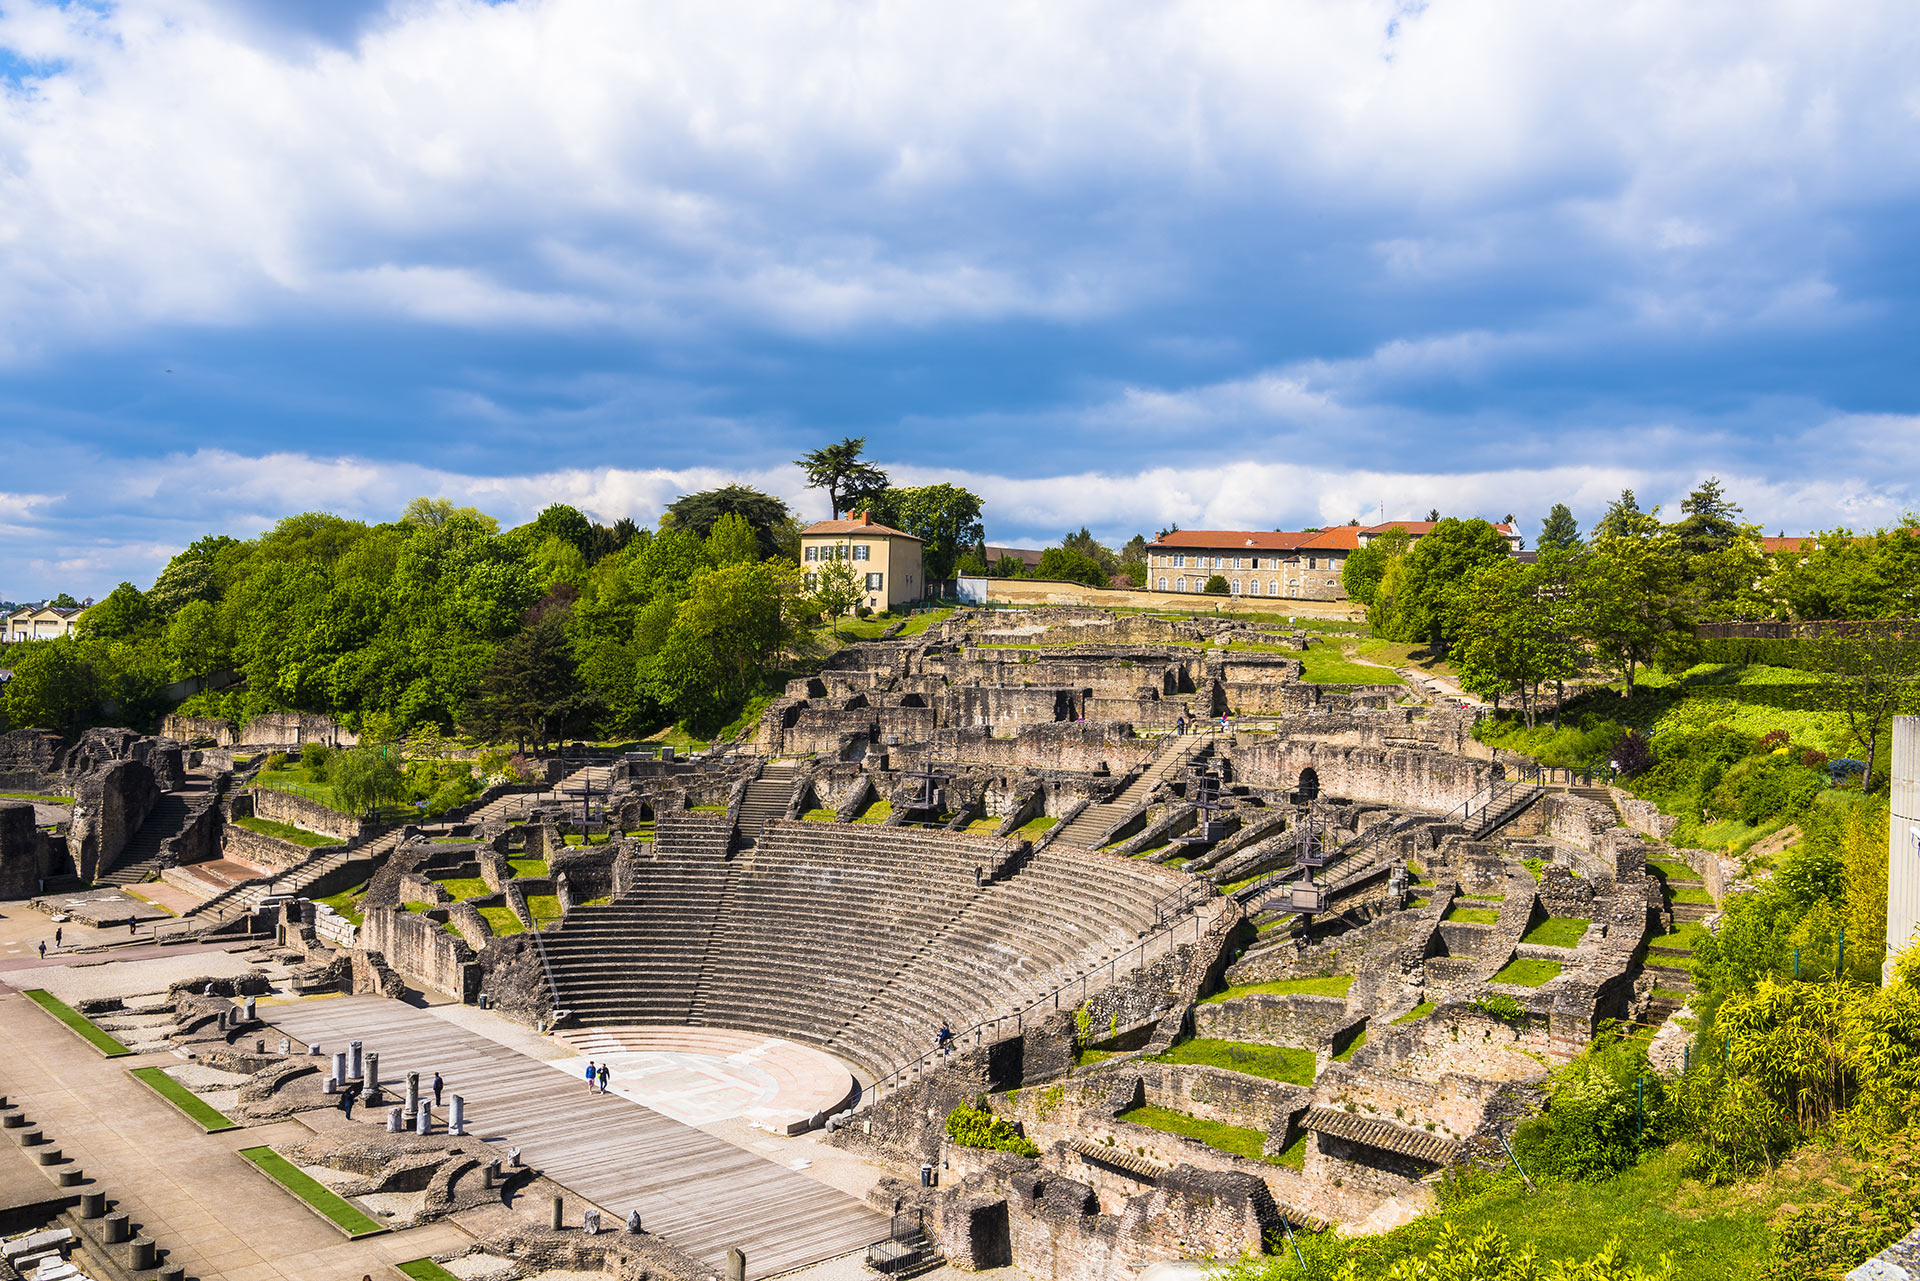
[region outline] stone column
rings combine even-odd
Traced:
[[[349,1078],[348,1067],[348,1055],[346,1051],[336,1051],[333,1056],[333,1067],[332,1074],[335,1081],[344,1083]]]
[[[409,1072],[407,1076],[405,1104],[408,1115],[410,1116],[418,1109],[420,1097],[420,1078],[418,1072]]]
[[[348,1067],[344,1079],[353,1080],[363,1080],[364,1068],[362,1041],[353,1039],[349,1044],[348,1055]]]
[[[451,1097],[451,1105],[448,1128],[449,1134],[457,1136],[465,1135],[464,1122],[464,1101],[463,1096],[456,1094]]]
[[[257,1019],[256,1008],[256,998],[250,994],[244,998],[244,1018],[249,1024]]]
[[[387,1121],[387,1132],[392,1133],[402,1133],[406,1125],[403,1119],[403,1109],[397,1106],[389,1109]]]
[[[340,1083],[339,1078],[330,1074],[325,1079],[323,1088],[326,1095],[333,1095],[338,1093],[340,1089]]]
[[[628,1234],[638,1235],[642,1232],[641,1219],[639,1210],[635,1209],[630,1211],[626,1219],[625,1229]]]
[[[586,1209],[583,1213],[583,1220],[582,1227],[585,1234],[590,1236],[597,1235],[601,1229],[600,1215],[596,1209]]]
[[[377,1098],[380,1090],[379,1071],[379,1056],[377,1052],[368,1052],[365,1057],[365,1085],[369,1099]]]
[[[738,1247],[727,1250],[724,1274],[727,1281],[746,1281],[746,1256]]]
[[[430,1106],[425,1100],[420,1100],[415,1116],[416,1124],[416,1132],[421,1135],[427,1135],[432,1132],[431,1128],[432,1124]]]
[[[557,1231],[564,1227],[563,1202],[563,1196],[555,1195],[552,1200],[550,1228]]]

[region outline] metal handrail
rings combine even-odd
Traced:
[[[1104,971],[1110,971],[1117,979],[1122,963],[1184,927],[1185,922],[1178,922],[1146,934],[1132,947],[1072,982],[1063,984],[1013,1013],[981,1021],[955,1034],[945,1046],[939,1046],[898,1067],[875,1081],[871,1095],[877,1099],[883,1089],[898,1086],[909,1073],[918,1075],[930,1061],[948,1057],[957,1046],[969,1038],[977,1045],[987,1043],[986,1036],[1009,1022],[1014,1023],[1014,1035],[1023,1031],[1026,1017],[1044,1006],[1050,1013],[1061,1008],[1063,994],[1078,988],[1076,999],[1068,1004],[1077,1004],[1090,994],[1090,982]],[[1201,916],[1196,913],[1188,918],[1194,925],[1194,938],[1199,939]]]

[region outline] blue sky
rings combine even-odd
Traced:
[[[1770,531],[1881,524],[1917,507],[1920,94],[1911,86],[1920,26],[1908,5],[1341,3],[703,3],[149,0],[95,5],[0,2],[0,599],[146,583],[174,550],[208,530],[248,534],[297,509],[388,519],[415,493],[443,494],[517,522],[551,500],[648,522],[679,492],[736,478],[825,514],[789,463],[801,450],[853,433],[902,481],[959,480],[985,495],[992,540],[1039,544],[1085,524],[1112,542],[1165,526],[1266,528],[1444,512],[1519,517],[1529,535],[1555,500],[1590,521],[1623,485],[1669,507],[1710,472]]]

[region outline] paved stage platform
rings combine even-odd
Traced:
[[[849,1195],[621,1096],[589,1092],[577,1069],[585,1060],[569,1048],[520,1029],[518,1049],[459,1025],[470,1013],[462,1007],[423,1008],[377,997],[330,997],[261,1006],[261,1015],[296,1039],[333,1053],[355,1038],[380,1056],[382,1081],[402,1080],[408,1071],[443,1074],[448,1093],[464,1097],[470,1133],[523,1151],[523,1159],[573,1191],[621,1217],[637,1207],[645,1228],[719,1269],[730,1246],[746,1252],[749,1277],[766,1277],[854,1251],[886,1234],[888,1220]],[[679,1094],[699,1094],[694,1072],[669,1065]]]
[[[726,1028],[652,1025],[586,1029],[562,1034],[555,1038],[578,1053],[561,1064],[578,1076],[589,1061],[608,1065],[611,1090],[688,1125],[707,1125],[737,1117],[777,1134],[802,1133],[848,1105],[858,1096],[859,1084],[848,1067],[825,1052],[787,1040]]]

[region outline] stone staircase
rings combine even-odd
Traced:
[[[737,847],[746,848],[755,846],[768,820],[785,818],[797,771],[795,765],[764,765],[759,777],[748,785],[736,815]]]
[[[1212,749],[1212,737],[1205,734],[1171,735],[1155,759],[1111,801],[1088,806],[1055,836],[1055,843],[1083,850],[1094,849],[1102,837],[1133,809],[1146,799],[1157,785],[1170,774],[1197,760]]]
[[[113,869],[96,878],[96,884],[124,887],[155,879],[163,871],[163,845],[182,832],[220,798],[211,780],[203,775],[189,774],[181,791],[163,794],[146,820],[123,849]]]
[[[330,873],[351,862],[362,861],[372,864],[392,851],[399,842],[402,829],[396,827],[363,845],[323,852],[290,869],[231,887],[188,910],[183,916],[207,930],[217,929],[249,914],[270,895],[298,895]]]

